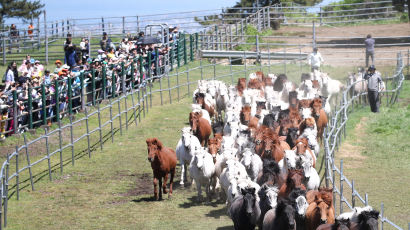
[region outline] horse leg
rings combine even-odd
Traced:
[[[164,195],[165,194],[167,194],[167,185],[168,177],[168,173],[166,173],[164,177],[164,180],[162,186]]]
[[[155,200],[158,200],[158,191],[157,190],[158,180],[155,176],[153,180],[154,188],[154,196]]]
[[[170,187],[169,191],[168,198],[171,198],[173,190],[173,183],[175,172],[175,168],[172,168],[170,174],[171,174],[170,179]]]
[[[202,191],[201,184],[197,182],[196,181],[196,185],[198,194],[198,202],[201,202],[202,200]]]
[[[180,160],[181,164],[181,174],[180,185],[184,185],[184,181],[186,178],[186,174],[185,170],[186,172],[185,167],[185,163],[184,163],[181,161]]]
[[[159,186],[158,190],[159,194],[159,200],[162,200],[162,191],[161,187],[162,183],[162,177],[159,177]]]

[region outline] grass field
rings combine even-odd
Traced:
[[[27,180],[20,187],[26,186],[20,192],[20,201],[16,201],[16,193],[9,202],[8,217],[8,229],[27,229],[30,222],[30,229],[193,229],[230,229],[232,224],[226,215],[225,205],[221,203],[198,204],[193,201],[196,194],[195,190],[179,187],[177,182],[173,199],[155,203],[150,199],[152,195],[151,170],[147,160],[145,139],[149,137],[159,137],[166,146],[175,147],[180,135],[178,130],[187,125],[187,115],[190,110],[190,95],[186,86],[180,88],[180,97],[189,95],[177,103],[177,89],[171,90],[172,102],[170,106],[168,91],[164,92],[163,106],[155,106],[160,104],[160,98],[158,93],[152,97],[153,106],[148,115],[137,127],[132,126],[121,136],[116,135],[114,144],[105,144],[103,152],[98,150],[92,153],[92,158],[88,159],[87,154],[83,152],[77,153],[75,166],[64,167],[64,174],[59,173],[57,156],[51,162],[55,167],[52,175],[53,181],[49,182],[47,178],[47,163],[42,164],[35,169],[36,191],[32,192]],[[351,173],[349,166],[357,164],[357,160],[345,159],[345,169],[349,179],[355,179],[358,191],[368,192],[371,205],[378,207],[379,200],[384,200],[386,207],[386,215],[392,220],[404,227],[409,213],[401,215],[406,206],[401,206],[410,197],[402,190],[403,198],[398,200],[388,187],[395,185],[399,186],[408,185],[404,176],[404,183],[393,183],[392,180],[402,182],[400,175],[409,175],[406,170],[409,162],[404,160],[388,162],[382,157],[372,157],[372,161],[366,161]],[[352,114],[348,138],[345,143],[356,140],[354,128],[361,118],[371,115],[366,108]],[[286,71],[292,80],[297,81],[300,69],[299,65],[288,65]],[[346,68],[335,68],[328,66],[329,72],[338,79],[346,78]],[[376,173],[381,173],[380,167],[392,173],[392,178],[375,186],[374,181],[381,182],[380,175],[372,176]],[[216,67],[216,75],[221,76],[230,73],[230,67],[221,65]],[[11,147],[17,143],[21,143],[21,138],[13,137],[6,142],[2,143],[3,147]],[[388,145],[377,146],[379,151],[384,147],[390,152],[389,147],[396,147],[397,138],[391,137]],[[404,110],[396,106],[391,109],[383,109],[381,114],[394,116],[392,112]],[[389,209],[392,205],[384,199],[386,190],[392,197],[393,205],[399,205],[395,210]],[[204,78],[212,77],[214,72],[213,67],[208,67],[203,70]],[[200,70],[190,72],[190,81],[200,79]],[[283,72],[283,65],[272,67],[270,72],[278,73]],[[70,164],[71,155],[64,151],[64,163]],[[405,91],[401,93],[401,98],[410,98],[409,90],[407,86]],[[394,117],[396,123],[408,121],[408,115],[401,113],[407,120]],[[406,156],[405,146],[398,149],[397,155]],[[388,116],[375,117],[368,120],[378,123],[378,117],[389,120]],[[370,172],[362,174],[362,165],[372,164],[366,167]],[[233,76],[234,83],[238,77],[245,77],[244,73],[238,73]],[[178,81],[174,78],[170,78],[170,87],[174,86]],[[182,75],[178,84],[186,82],[186,75]],[[98,125],[94,117],[89,123],[94,127]],[[86,148],[86,144],[82,142],[75,150]],[[233,72],[243,69],[243,66],[233,67]],[[400,135],[409,135],[404,127]],[[404,165],[396,168],[386,166],[391,164],[396,165]],[[76,133],[84,131],[83,123]],[[223,80],[230,83],[231,77],[227,76]],[[168,87],[167,81],[163,80],[162,87]],[[193,63],[184,68],[193,67],[199,63]],[[152,91],[159,88],[157,81]],[[98,139],[96,135],[91,137],[94,142]],[[196,84],[190,87],[191,94]],[[107,110],[102,115],[107,119]],[[378,143],[384,143],[381,137]],[[373,134],[375,139],[380,135]],[[13,188],[13,180],[9,186]],[[263,71],[269,71],[264,66]],[[387,72],[392,67],[386,67]],[[365,130],[371,133],[373,129]],[[302,66],[302,70],[308,67]]]

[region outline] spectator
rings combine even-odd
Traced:
[[[51,83],[51,79],[50,72],[49,70],[45,70],[44,78],[43,83],[47,86],[49,86]]]
[[[71,67],[75,66],[76,62],[75,58],[76,56],[76,50],[75,52],[76,46],[72,43],[72,39],[71,34],[68,34],[64,45],[65,57],[65,64],[66,64]]]
[[[315,47],[313,50],[313,52],[309,55],[308,59],[308,63],[311,67],[311,72],[320,71],[320,67],[321,65],[324,61],[321,55],[318,51],[318,48]]]
[[[31,39],[29,40],[33,40],[33,31],[34,27],[32,21],[28,27],[28,30],[27,30],[29,38]]]
[[[60,60],[56,60],[55,64],[56,66],[55,71],[54,69],[54,74],[58,74],[62,69],[62,62]]]
[[[381,76],[379,72],[376,72],[376,69],[374,65],[371,65],[368,69],[368,70],[364,76],[364,79],[368,80],[368,97],[371,108],[372,113],[378,113],[380,104],[379,93],[380,90],[384,90],[379,86],[384,83],[382,83],[382,81]]]
[[[82,38],[82,41],[80,42],[81,56],[83,63],[86,59],[87,61],[89,50],[89,43],[88,39]]]
[[[108,46],[109,48],[108,39],[109,39],[107,33],[105,32],[103,32],[103,36],[100,42],[100,47],[103,51],[107,51]]]
[[[374,49],[375,41],[372,37],[371,34],[368,34],[364,42],[365,43],[366,53],[366,67],[370,66],[369,65],[369,57],[371,57],[372,63],[373,66],[374,64]]]
[[[10,63],[11,64],[7,67],[6,74],[5,83],[6,87],[5,87],[6,89],[16,81],[18,76],[17,65],[15,61],[14,61]]]

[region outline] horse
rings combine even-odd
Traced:
[[[296,146],[291,150],[295,150],[297,154],[302,155],[303,155],[312,161],[312,165],[315,169],[316,163],[316,157],[315,155],[309,147],[308,141],[307,138],[299,138],[296,142]]]
[[[246,188],[241,190],[241,195],[234,199],[229,209],[229,214],[234,223],[235,230],[250,230],[255,229],[261,215],[261,211],[259,206],[258,197],[256,193],[255,188]]]
[[[333,204],[333,189],[319,188],[319,190],[311,190],[307,192],[306,197],[309,204],[306,213],[306,220],[305,218],[306,225],[306,229],[316,229],[320,224],[324,224],[328,223],[331,224],[335,223],[335,215],[334,217],[335,212]]]
[[[349,230],[350,224],[350,222],[351,221],[342,219],[343,220],[336,220],[334,224],[322,224],[318,226],[317,230]]]
[[[284,149],[281,144],[279,140],[279,136],[273,131],[269,129],[268,128],[268,132],[265,133],[263,140],[263,150],[261,154],[261,158],[269,158],[273,159],[277,162],[278,162],[283,159],[284,155]]]
[[[316,158],[319,154],[320,150],[320,146],[317,139],[317,135],[318,131],[317,130],[317,126],[314,117],[310,117],[303,120],[299,127],[300,131],[300,135],[299,138],[306,138],[308,141],[309,148],[313,151],[314,151]]]
[[[288,196],[293,189],[298,188],[303,189],[301,190],[306,190],[306,188],[303,183],[304,179],[305,179],[304,175],[303,170],[299,169],[292,169],[288,171],[288,174],[286,179],[286,183],[283,184],[280,189],[278,196],[283,198],[288,197]]]
[[[259,120],[257,117],[251,116],[251,107],[247,105],[243,107],[240,113],[240,118],[241,124],[246,125],[250,128],[255,128],[255,130],[258,126],[258,122]]]
[[[181,130],[182,131],[182,135],[176,147],[176,155],[180,163],[181,167],[181,177],[180,184],[184,186],[184,182],[187,180],[186,169],[186,165],[188,165],[191,161],[192,157],[196,154],[196,152],[200,150],[201,146],[200,142],[199,142],[198,138],[191,133],[191,129],[190,127],[186,127]]]
[[[319,98],[314,98],[311,104],[312,112],[312,114],[315,119],[316,124],[318,132],[317,137],[318,141],[320,138],[321,142],[322,142],[324,130],[326,127],[328,122],[328,118],[326,114],[326,113],[322,107],[323,104],[321,99]]]
[[[208,145],[207,144],[207,143],[212,131],[211,126],[208,121],[201,117],[199,112],[191,112],[189,115],[189,122],[194,135],[198,138],[202,146]]]
[[[295,215],[296,226],[296,230],[303,230],[305,225],[305,216],[308,205],[306,198],[306,191],[298,188],[296,188],[290,193],[288,197],[292,202],[294,206],[296,214]]]
[[[198,197],[198,201],[202,200],[202,189],[201,189],[203,185],[205,186],[207,198],[210,199],[210,190],[211,180],[214,175],[215,171],[215,166],[212,157],[207,153],[205,149],[202,149],[200,152],[193,156],[192,160],[191,160],[189,168],[190,174],[193,178],[197,187]]]
[[[216,163],[217,156],[220,152],[222,144],[221,145],[222,140],[221,140],[216,137],[215,137],[208,140],[208,151],[211,155],[213,159],[213,162]]]
[[[359,214],[358,219],[357,223],[352,221],[351,220],[349,229],[352,230],[378,230],[378,224],[379,212],[375,210],[371,210],[373,211],[363,211]]]
[[[336,105],[336,98],[337,96],[345,87],[340,81],[332,79],[326,74],[322,74],[322,85],[321,94],[322,96],[327,98],[327,100],[325,100],[331,104]],[[334,101],[333,102],[333,103],[330,102]]]
[[[261,217],[259,221],[259,229],[262,229],[263,219],[263,218],[268,211],[272,209],[276,210],[277,202],[277,198],[279,190],[278,186],[274,185],[263,184],[258,192],[259,197],[260,199],[259,204],[261,211]]]
[[[283,182],[280,176],[280,170],[279,166],[274,160],[270,159],[263,159],[263,166],[261,174],[260,172],[257,179],[257,183],[262,186],[263,184],[274,185],[278,186],[279,189],[281,185],[282,187]]]
[[[242,96],[243,92],[246,88],[246,78],[239,78],[238,81],[236,88],[238,92],[239,96]]]
[[[245,149],[245,150],[242,155],[242,159],[240,161],[245,167],[247,172],[249,176],[252,181],[256,181],[260,172],[262,171],[263,167],[263,163],[260,157],[256,154],[250,149]]]
[[[162,193],[159,187],[159,195],[157,190],[158,180],[160,185],[162,184],[162,190],[165,195],[167,192],[167,186],[168,174],[170,174],[170,187],[168,197],[169,199],[172,195],[173,178],[175,174],[175,170],[177,162],[176,152],[170,148],[162,146],[164,145],[156,138],[147,138],[146,141],[148,152],[148,160],[151,164],[151,168],[153,169],[154,180],[153,178],[154,190],[154,198],[157,200],[162,199]],[[164,179],[163,184],[162,179]]]
[[[202,109],[204,109],[208,111],[209,115],[211,118],[214,117],[215,113],[215,109],[214,106],[208,104],[205,99],[206,95],[203,93],[197,93],[196,98],[196,103],[201,105],[202,107]]]
[[[295,147],[297,139],[298,139],[298,133],[299,129],[297,128],[289,127],[287,130],[287,132],[286,141],[290,148],[293,149]]]
[[[267,230],[275,229],[286,230],[294,230],[296,226],[295,217],[295,211],[294,207],[292,203],[289,199],[279,198],[277,204],[276,209],[272,209],[268,211],[265,215],[263,219],[263,225],[262,229]]]

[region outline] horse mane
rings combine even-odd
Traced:
[[[271,159],[268,159],[264,158],[263,161],[263,174],[265,174],[265,173],[278,175],[280,172],[280,168],[278,164],[275,160]]]
[[[333,230],[337,230],[340,226],[345,226],[349,228],[350,226],[350,220],[348,219],[336,219],[335,222],[335,224],[333,224],[331,229]]]
[[[157,145],[157,146],[160,151],[163,147],[163,145],[161,141],[157,138],[150,138],[146,139],[147,146],[148,145],[152,144],[153,145]]]
[[[319,104],[322,108],[322,99],[320,98],[316,98],[318,97],[314,98],[311,102],[310,107],[313,107],[314,104]]]
[[[364,211],[359,214],[358,219],[358,223],[361,223],[366,221],[366,220],[374,218],[374,219],[378,220],[379,216],[379,211],[375,210],[370,210],[372,211]]]
[[[331,189],[325,188],[320,188],[319,190],[319,194],[318,194],[321,198],[328,206],[332,206],[333,204],[333,189],[329,188]]]

